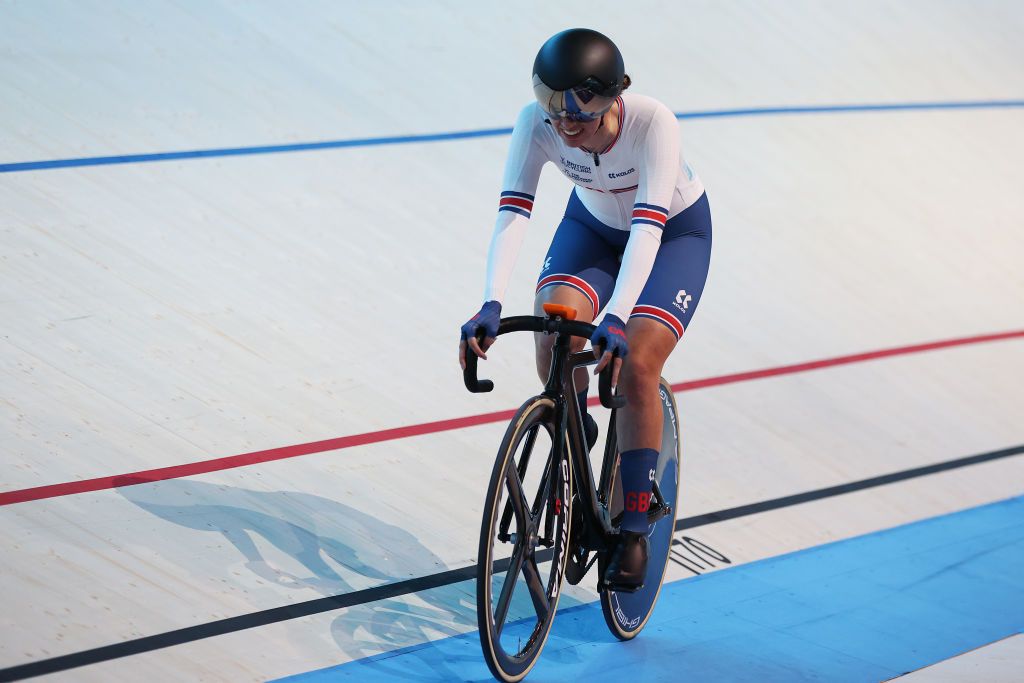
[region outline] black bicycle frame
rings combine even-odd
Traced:
[[[555,420],[564,419],[562,433],[567,434],[572,460],[572,472],[574,488],[585,519],[583,527],[585,533],[578,538],[582,549],[605,551],[608,546],[608,537],[615,533],[611,524],[608,502],[599,499],[592,465],[582,423],[582,415],[572,381],[572,374],[576,368],[595,364],[596,360],[590,350],[569,354],[563,372],[561,400],[556,399]],[[606,456],[603,461],[602,481],[608,476],[607,469],[614,465],[614,459]],[[550,396],[551,382],[550,378],[544,394]],[[553,349],[553,366],[558,352]],[[559,416],[559,402],[563,415]],[[614,412],[610,425],[615,421]],[[610,374],[610,369],[601,372]],[[556,340],[555,349],[559,346]]]
[[[555,453],[568,446],[572,462],[573,481],[582,509],[586,534],[580,537],[581,547],[587,550],[605,551],[608,547],[608,537],[615,534],[606,509],[607,501],[599,501],[582,422],[582,417],[572,377],[573,370],[597,362],[591,351],[571,353],[570,340],[572,336],[590,338],[596,328],[591,324],[554,317],[518,316],[501,320],[498,335],[519,331],[530,331],[556,335],[548,378],[542,395],[553,400],[555,407],[554,421],[557,428],[552,445]],[[493,391],[493,381],[477,379],[477,356],[467,349],[464,379],[467,389],[475,393]],[[624,397],[612,395],[611,383],[612,363],[601,372],[599,380],[599,393],[602,405],[610,409],[621,408],[625,403]],[[607,452],[602,473],[602,486],[610,475]]]

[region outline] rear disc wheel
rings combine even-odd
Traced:
[[[671,506],[670,513],[651,523],[648,533],[649,559],[644,586],[636,592],[605,590],[600,593],[602,611],[609,629],[619,640],[629,640],[637,636],[649,619],[659,595],[670,552],[677,510],[680,445],[677,422],[677,410],[673,392],[665,380],[661,379],[659,388],[663,412],[662,446],[659,456],[654,479],[665,505]],[[623,503],[622,489],[616,462],[613,468],[607,496],[610,517],[614,522],[621,518]]]

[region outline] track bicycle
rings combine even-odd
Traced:
[[[542,393],[525,401],[511,420],[500,445],[487,489],[478,551],[477,610],[481,644],[487,665],[497,679],[511,683],[523,679],[536,663],[552,628],[563,579],[577,585],[596,562],[598,571],[597,588],[606,624],[616,638],[627,641],[638,635],[648,621],[658,597],[668,561],[674,527],[679,467],[679,440],[674,395],[664,378],[659,382],[664,418],[662,448],[652,478],[652,500],[648,513],[649,559],[645,581],[640,589],[605,584],[605,568],[618,542],[623,499],[618,473],[619,454],[615,432],[615,412],[625,404],[624,397],[612,394],[610,363],[599,377],[600,403],[611,410],[598,484],[594,478],[572,371],[598,362],[591,351],[571,352],[571,336],[590,338],[596,327],[576,320],[574,308],[544,303],[545,316],[519,316],[501,319],[498,335],[527,330],[556,335],[548,379]],[[470,392],[491,392],[494,382],[477,378],[477,356],[467,351],[464,381]]]

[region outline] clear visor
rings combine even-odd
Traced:
[[[598,95],[586,88],[580,87],[565,91],[556,91],[549,88],[535,75],[533,79],[534,92],[539,104],[548,115],[554,118],[583,122],[596,120],[609,110],[616,98]]]

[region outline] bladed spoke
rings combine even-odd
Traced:
[[[523,534],[528,527],[532,517],[526,505],[525,493],[517,470],[511,466],[506,469],[505,477],[506,485],[509,495],[509,502],[511,503],[516,519],[517,533]]]
[[[525,541],[517,544],[509,561],[509,565],[495,609],[494,616],[495,632],[500,635],[505,622],[519,574],[522,570],[525,553]]]
[[[538,619],[542,621],[546,618],[549,609],[549,605],[546,593],[535,558],[531,555],[525,559],[522,569]]]

